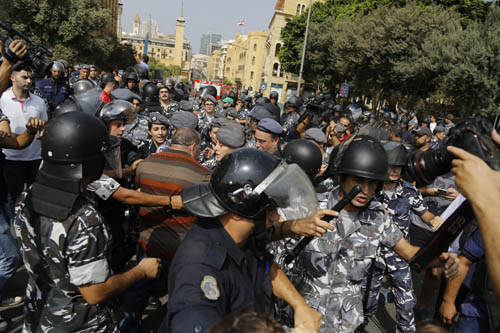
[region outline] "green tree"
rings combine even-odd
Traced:
[[[133,55],[130,47],[121,45],[116,38],[100,34],[110,17],[110,11],[102,7],[100,0],[67,0],[63,1],[53,0],[11,0],[0,2],[0,11],[4,12],[13,26],[35,41],[45,43],[52,48],[55,59],[62,58],[72,63],[82,62],[95,64],[103,69],[110,70],[116,66],[125,67],[133,64]]]
[[[318,24],[322,27],[320,35],[311,33],[309,38],[314,44],[314,39],[323,37],[324,31],[330,29],[331,25],[345,18],[351,18],[356,16],[365,15],[378,8],[391,6],[398,7],[402,7],[406,6],[408,2],[404,0],[326,0],[326,2],[313,4],[311,15],[311,23]],[[291,18],[281,32],[281,38],[284,43],[280,51],[279,57],[283,69],[289,72],[298,73],[300,68],[301,55],[306,27],[307,15],[307,10],[303,14]],[[450,8],[455,10],[461,15],[461,21],[464,26],[474,21],[483,21],[487,15],[489,3],[481,0],[419,0],[418,3],[421,8],[427,7],[433,5],[438,5],[442,8]],[[309,48],[305,58],[312,57],[311,53],[317,52],[314,48]],[[321,58],[321,55],[316,55],[316,59]]]

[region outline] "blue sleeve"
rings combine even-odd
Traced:
[[[478,259],[482,258],[484,255],[484,250],[483,243],[479,229],[478,229],[466,240],[464,246],[464,250],[474,257]]]
[[[201,264],[190,264],[180,267],[174,271],[175,276],[169,278],[169,294],[168,311],[166,319],[167,332],[208,332],[211,327],[223,317],[225,310],[225,284],[221,279],[216,270],[211,267]],[[211,291],[218,290],[218,296],[207,297],[202,288],[204,279],[208,276],[212,277],[217,283],[210,285]],[[171,291],[170,287],[171,282],[173,282],[173,287]]]

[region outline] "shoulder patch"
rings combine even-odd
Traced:
[[[219,291],[215,277],[209,275],[205,275],[202,281],[200,286],[206,298],[210,300],[217,300],[220,296],[220,291]]]

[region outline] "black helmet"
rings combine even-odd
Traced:
[[[137,73],[135,72],[129,72],[125,77],[125,81],[131,80],[137,82],[135,83],[139,82],[139,77]]]
[[[388,165],[391,166],[401,166],[403,167],[407,165],[407,151],[405,147],[404,147],[402,143],[393,141],[389,141],[383,145],[388,157]]]
[[[220,161],[211,177],[210,183],[205,186],[201,185],[185,188],[182,193],[184,208],[198,216],[209,217],[224,215],[228,212],[232,212],[244,217],[252,219],[256,217],[264,211],[271,203],[265,194],[255,192],[257,186],[275,169],[278,164],[278,160],[271,155],[263,151],[252,148],[241,148],[234,151],[227,155]],[[197,200],[190,200],[191,197]]]
[[[255,92],[254,97],[256,100],[264,96],[263,95],[261,92],[260,92]]]
[[[286,108],[289,106],[291,106],[297,109],[300,107],[300,101],[299,97],[293,95],[289,97],[285,103],[284,107]]]
[[[54,118],[66,113],[73,112],[77,111],[80,112],[82,111],[80,107],[74,99],[74,96],[69,96],[64,102],[58,105],[52,113],[50,118]]]
[[[95,117],[82,112],[70,112],[50,120],[45,128],[44,134],[42,138],[42,147],[41,152],[44,163],[60,170],[62,177],[80,177],[91,176],[94,178],[99,177],[103,169],[105,161],[104,154],[109,148],[110,142],[108,131],[101,121]],[[83,164],[80,170],[78,164]]]
[[[279,95],[277,91],[272,91],[269,96],[270,101],[271,100],[273,99],[277,100],[279,99]]]
[[[148,71],[146,67],[140,64],[136,64],[134,67],[134,69],[138,76],[138,78],[143,80],[149,78],[148,73]]]
[[[74,95],[76,96],[84,93],[93,88],[94,88],[94,84],[89,80],[85,79],[82,79],[74,83],[73,87]]]
[[[72,95],[67,98],[64,102],[57,106],[52,114],[52,118],[57,117],[63,114],[76,111],[86,113],[93,116],[103,107],[103,103],[99,96],[101,92],[100,88],[95,87],[95,88],[90,89],[85,92],[78,95]]]
[[[210,85],[206,85],[208,86],[204,86],[204,89],[201,95],[201,97],[206,96],[204,95],[209,94],[216,98],[218,94],[217,91],[217,90],[214,86]]]
[[[146,103],[151,102],[158,102],[159,98],[159,89],[154,83],[150,82],[149,82],[144,85],[143,90],[143,98]]]
[[[98,114],[98,118],[102,120],[107,128],[112,120],[122,120],[126,123],[132,113],[133,115],[134,106],[133,104],[124,100],[114,100],[106,104],[105,104]]]
[[[427,115],[423,115],[421,118],[421,123],[425,123],[430,124],[430,120],[428,116]]]
[[[289,142],[284,148],[281,153],[282,156],[288,164],[294,163],[299,165],[310,178],[314,178],[319,172],[322,164],[322,155],[321,151],[317,145],[310,141],[303,139],[296,139]]]
[[[342,112],[342,106],[339,104],[335,104],[333,108],[335,112]]]
[[[340,158],[337,170],[337,174],[350,175],[383,181],[387,181],[388,167],[388,162],[387,155],[382,145],[375,139],[369,136],[363,135],[358,135],[344,143],[342,148],[343,152],[339,151],[338,158]]]

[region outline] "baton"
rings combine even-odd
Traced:
[[[419,272],[424,269],[426,269],[433,260],[442,253],[445,252],[450,245],[465,227],[467,225],[474,219],[474,213],[470,204],[468,201],[464,201],[440,227],[434,233],[434,235],[430,241],[417,252],[409,262],[410,266]]]
[[[311,236],[309,237],[303,237],[295,247],[291,250],[289,254],[286,255],[283,262],[287,265],[293,261],[298,255],[315,237]],[[362,190],[361,185],[357,185],[352,188],[350,192],[345,195],[343,199],[338,202],[332,209],[333,210],[339,212],[353,200]],[[335,216],[327,216],[322,219],[328,222],[332,220]]]

